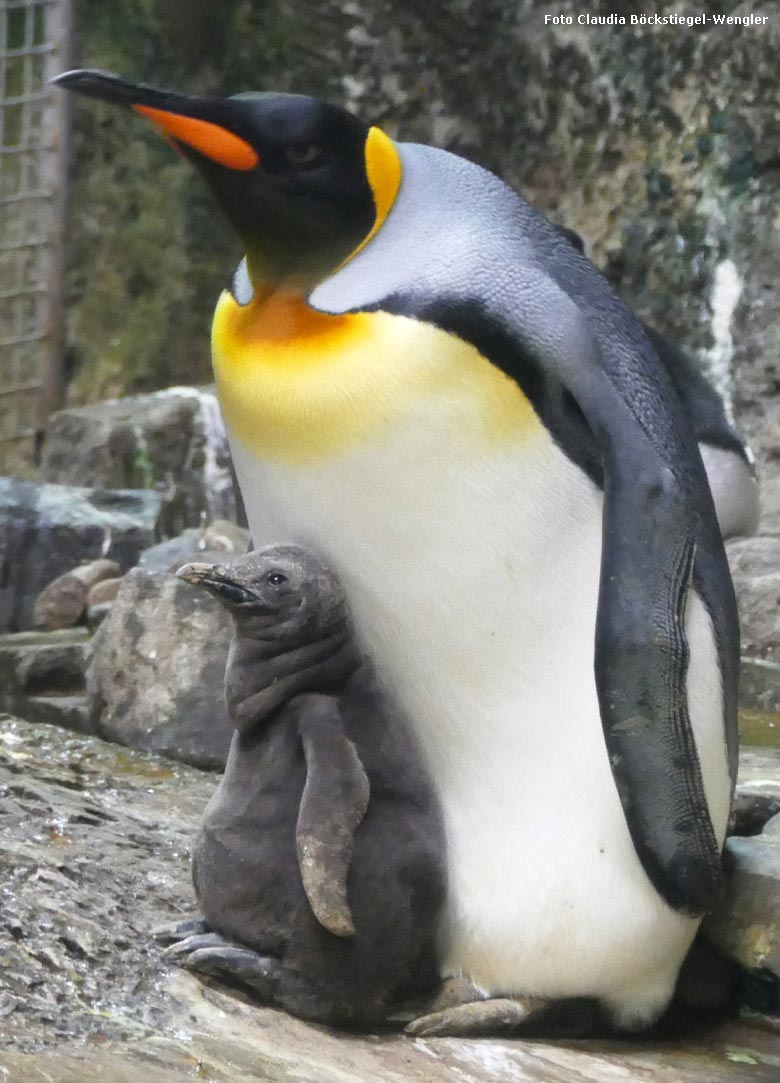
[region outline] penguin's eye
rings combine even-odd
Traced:
[[[323,153],[322,147],[314,143],[298,143],[287,147],[285,152],[289,163],[294,167],[299,168],[315,164],[321,157]]]
[[[267,582],[273,586],[277,586],[288,582],[287,577],[278,572],[270,572],[266,577]]]

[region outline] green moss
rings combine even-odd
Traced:
[[[152,489],[154,482],[154,471],[146,450],[143,445],[139,445],[136,451],[133,465],[135,477],[134,482],[135,487],[147,489]]]

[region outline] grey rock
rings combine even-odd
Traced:
[[[780,809],[780,748],[744,747],[740,749],[738,776],[733,811],[733,828],[730,833],[749,836],[761,833],[765,825]]]
[[[200,550],[199,545],[199,532],[195,530],[188,530],[177,536],[159,543],[142,554],[138,566],[151,573],[157,572],[174,571],[182,564],[194,558]]]
[[[729,838],[726,845],[727,867],[727,894],[717,911],[705,921],[707,936],[723,952],[749,969],[767,968],[780,977],[780,839],[770,833],[746,838]]]
[[[3,911],[0,926],[1,988],[22,999],[10,1014],[0,1019],[0,1049],[30,1050],[104,1033],[108,1038],[119,1032],[138,1037],[144,1026],[165,1016],[164,996],[156,987],[160,960],[146,933],[156,923],[173,920],[188,905],[188,841],[212,786],[209,777],[190,770],[183,786],[180,773],[186,769],[51,727],[19,722],[0,716],[0,862],[3,868]],[[122,1020],[126,1008],[131,1018]]]
[[[52,630],[68,628],[78,623],[85,609],[87,593],[87,589],[83,583],[73,576],[71,572],[65,572],[47,585],[35,601],[32,622],[34,627],[43,630]]]
[[[780,811],[780,799],[769,793],[761,793],[742,788],[738,788],[735,794],[729,825],[728,834],[743,837],[755,836],[762,833],[767,825]]]
[[[727,871],[727,889],[719,909],[704,922],[705,932],[718,948],[750,969],[765,967],[780,975],[780,835],[778,831],[776,811],[780,806],[780,749],[742,748],[740,754],[737,799],[747,809],[753,797],[756,806],[768,814],[755,824],[762,832],[749,837],[729,838],[726,845]]]
[[[307,1024],[166,967],[149,931],[189,916],[193,903],[187,848],[216,782],[200,771],[96,740],[0,717],[0,851],[5,887],[0,935],[0,956],[4,961],[0,1007],[0,1076],[17,1083],[174,1083],[192,1079],[274,1083],[504,1083],[508,1081],[576,1083],[631,1083],[640,1078],[684,1079],[686,1083],[775,1083],[777,1070],[777,1036],[771,1029],[738,1022],[683,1041],[619,1043],[596,1040],[567,1043],[500,1040],[414,1040],[398,1035],[353,1035]]]
[[[91,644],[87,629],[79,628],[47,632],[23,633],[0,636],[0,709],[15,713],[31,722],[56,725],[76,732],[89,733],[92,729],[85,694],[85,675]]]
[[[236,503],[227,442],[215,394],[209,389],[181,387],[150,394],[133,396],[62,410],[50,419],[42,466],[42,477],[55,482],[117,488],[161,488],[165,493],[163,533],[174,534],[188,526],[196,526],[205,512],[208,518],[236,518]]]
[[[83,694],[53,695],[25,696],[16,702],[20,714],[28,722],[55,726],[78,733],[90,734],[95,731],[89,711],[87,697]]]
[[[767,712],[780,713],[780,663],[742,656],[740,672],[740,701],[743,705]]]
[[[0,631],[22,631],[31,627],[34,603],[38,595],[53,579],[85,562],[103,557],[114,560],[123,571],[134,565],[143,550],[150,547],[159,537],[161,506],[161,496],[156,492],[132,490],[91,490],[86,488],[32,483],[10,478],[0,478]]]
[[[738,601],[742,634],[742,649],[746,655],[780,664],[780,536],[758,536],[757,537],[733,540],[726,546]]]
[[[233,632],[229,616],[215,600],[166,572],[151,572],[137,567],[125,576],[110,612],[97,630],[87,677],[87,690],[95,733],[125,745],[160,753],[202,767],[223,767],[232,731],[224,703],[223,680],[228,647]]]
[[[737,786],[738,792],[770,795],[780,800],[780,748],[763,748],[741,747],[740,752]]]
[[[780,464],[776,464],[773,472],[767,471],[762,483],[761,490],[762,515],[761,520],[761,527],[762,533],[776,536],[780,535]]]
[[[112,601],[106,601],[88,605],[86,617],[87,626],[90,631],[94,632],[97,628],[105,619],[111,611]]]
[[[732,574],[737,582],[754,578],[762,579],[780,575],[780,539],[770,535],[759,535],[749,538],[733,539],[728,542],[726,548]]]
[[[45,633],[39,632],[26,632],[0,636],[0,709],[30,717],[27,707],[30,698],[37,697],[67,698],[83,694],[90,639],[86,628],[76,628]]]
[[[59,576],[46,586],[35,601],[33,612],[33,622],[35,627],[47,630],[52,630],[70,627],[79,621],[88,602],[88,596],[93,587],[107,579],[119,576],[121,569],[115,561],[100,559],[85,564]]]
[[[112,602],[116,596],[122,581],[122,577],[116,576],[117,577],[106,578],[95,584],[90,588],[87,597],[87,606],[92,607],[102,604]]]

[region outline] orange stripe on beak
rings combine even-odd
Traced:
[[[187,116],[136,104],[131,108],[146,117],[166,134],[181,142],[186,144],[205,156],[228,168],[245,171],[254,168],[259,162],[259,156],[252,146],[244,140],[216,124]]]

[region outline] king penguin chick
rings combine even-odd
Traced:
[[[212,352],[219,398],[255,546],[287,540],[314,550],[340,577],[360,641],[412,727],[442,810],[446,834],[447,894],[436,936],[443,977],[463,977],[493,1000],[497,1022],[506,1017],[505,998],[594,999],[615,1027],[635,1032],[652,1024],[669,1003],[683,958],[723,887],[722,851],[736,772],[739,639],[736,603],[707,475],[681,397],[641,324],[600,272],[523,198],[482,167],[438,148],[400,142],[345,109],[303,96],[263,93],[214,100],[140,86],[101,72],[75,71],[57,78],[69,89],[134,109],[158,126],[200,173],[239,236],[246,255],[214,312]],[[469,1004],[451,1025],[468,1034]],[[483,1027],[491,1007],[483,1001],[472,1012]]]
[[[235,729],[224,777],[207,808],[193,849],[193,880],[205,927],[168,948],[168,955],[187,968],[249,989],[254,995],[309,1020],[356,1027],[381,1023],[396,1000],[430,987],[437,979],[433,940],[444,891],[444,843],[442,823],[431,786],[410,733],[359,651],[349,628],[344,594],[337,580],[316,557],[296,546],[277,546],[219,565],[192,563],[180,569],[177,576],[207,590],[227,608],[236,625],[226,668],[226,700]]]

